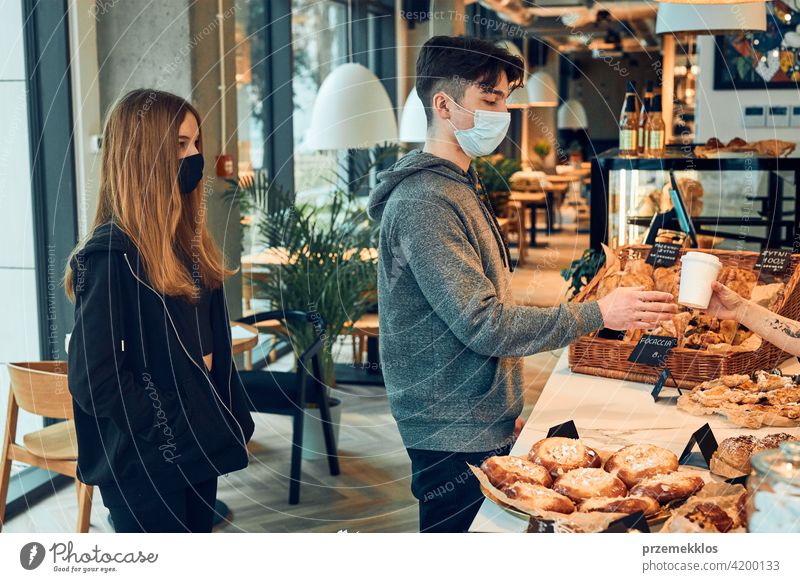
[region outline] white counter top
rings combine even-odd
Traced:
[[[777,432],[785,432],[800,435],[800,430],[771,427],[754,430],[734,426],[721,415],[695,416],[677,410],[675,402],[678,392],[673,388],[664,388],[658,402],[654,402],[651,395],[652,385],[571,373],[569,369],[567,351],[565,349],[510,454],[525,456],[536,441],[545,437],[549,428],[574,419],[579,436],[591,446],[607,450],[615,450],[627,444],[647,443],[667,448],[680,456],[692,433],[708,422],[718,442],[728,437],[743,434],[765,435]],[[528,526],[526,521],[504,510],[489,500],[485,500],[469,530],[476,532],[524,532]],[[785,373],[800,373],[800,365],[795,357],[781,366]]]

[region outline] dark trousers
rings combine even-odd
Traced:
[[[164,492],[146,499],[137,500],[130,505],[108,507],[116,533],[139,533],[174,532],[210,533],[212,529],[217,488],[217,477],[208,480],[192,484],[174,491]]]
[[[407,449],[412,465],[412,493],[419,502],[419,522],[420,531],[425,533],[466,532],[478,511],[484,498],[478,482],[467,465],[479,466],[487,457],[495,455],[507,455],[512,445],[507,445],[496,450],[484,452],[464,453]]]

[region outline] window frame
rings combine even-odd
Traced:
[[[34,235],[34,256],[41,360],[64,360],[65,337],[74,324],[74,311],[61,286],[63,268],[78,239],[77,197],[71,89],[68,6],[66,0],[45,5],[35,0],[22,0],[23,36],[27,86],[32,208]],[[31,466],[21,470],[10,477],[4,522],[27,510],[31,504],[48,496],[72,481],[69,477]],[[44,418],[43,426],[47,426],[60,420]]]

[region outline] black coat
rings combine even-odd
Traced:
[[[182,298],[161,295],[148,285],[135,244],[115,225],[110,223],[101,226],[72,261],[75,295],[75,324],[68,347],[68,384],[73,398],[78,447],[78,478],[85,483],[100,486],[106,505],[121,504],[132,497],[173,489],[247,467],[248,459],[246,445],[253,433],[254,424],[247,405],[245,393],[232,358],[229,319],[222,288],[210,291],[213,338],[213,367],[209,374],[202,359],[193,306]]]

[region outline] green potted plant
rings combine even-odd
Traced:
[[[505,215],[510,194],[510,177],[521,169],[519,161],[496,154],[497,155],[475,158],[475,169],[487,190],[483,194],[488,197],[496,214],[501,217]]]
[[[546,164],[546,159],[552,150],[552,144],[547,139],[541,138],[534,143],[533,150],[538,159],[534,165],[536,170],[541,170],[545,168]]]
[[[568,290],[568,298],[572,298],[578,294],[584,286],[592,280],[605,263],[605,254],[600,250],[589,248],[583,252],[581,257],[571,262],[570,266],[561,271],[562,277],[570,284]]]
[[[373,250],[378,244],[378,224],[369,221],[355,194],[365,188],[374,169],[399,151],[395,146],[384,146],[374,149],[369,155],[349,158],[331,179],[332,190],[325,205],[295,204],[295,196],[276,183],[265,180],[253,180],[242,185],[238,183],[226,194],[238,199],[250,218],[249,229],[254,229],[253,238],[266,248],[280,248],[284,257],[280,265],[270,266],[268,276],[254,280],[254,296],[268,300],[274,309],[307,311],[318,316],[327,324],[323,355],[324,381],[330,386],[336,385],[332,349],[339,337],[348,332],[350,326],[376,305],[377,257]],[[300,329],[290,329],[284,334],[297,354],[311,343],[318,331],[304,326]]]

